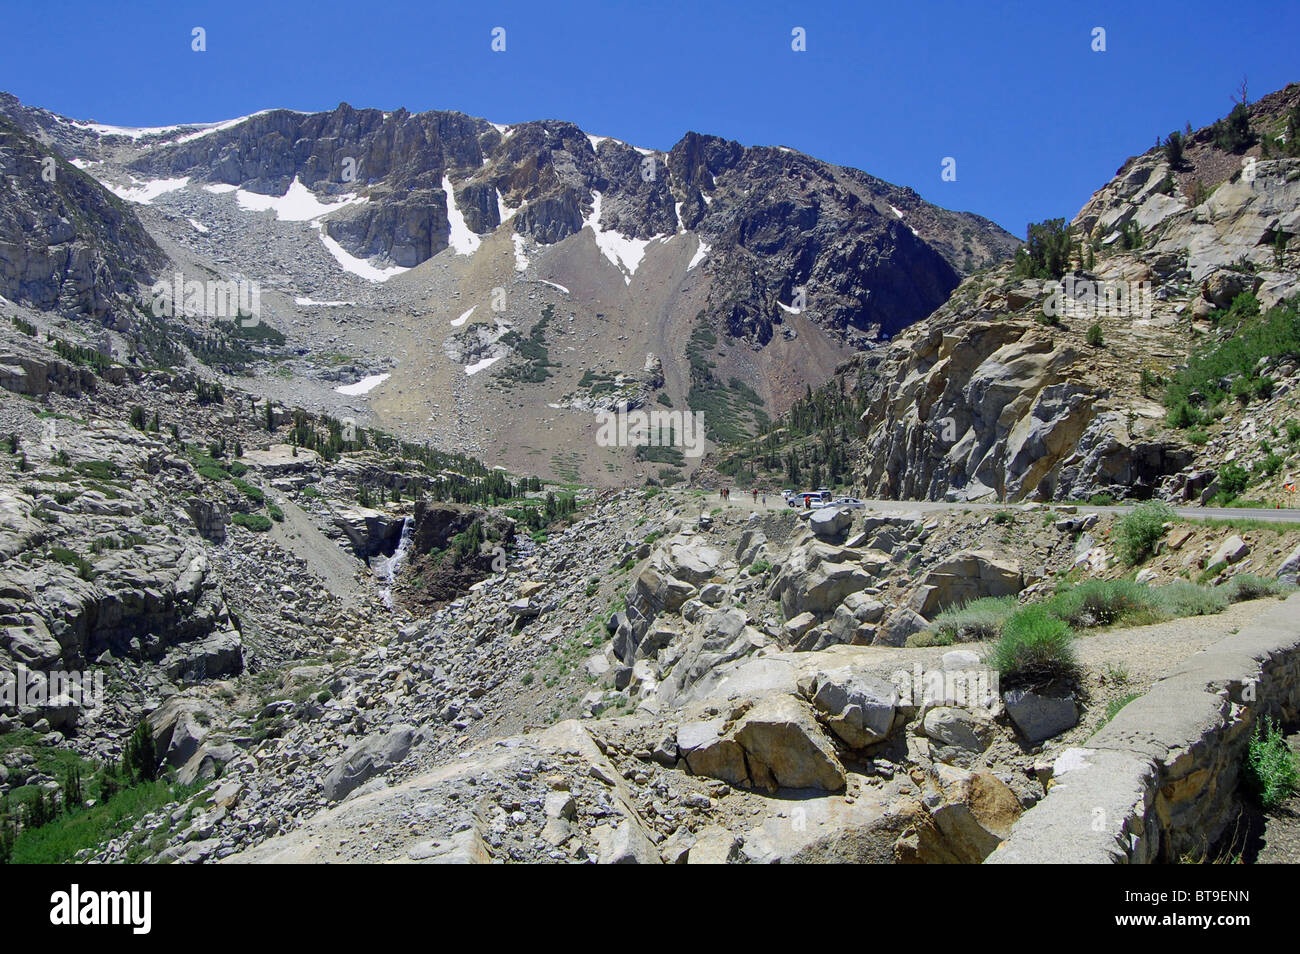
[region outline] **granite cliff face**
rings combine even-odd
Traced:
[[[723,440],[782,410],[860,347],[897,334],[941,305],[964,275],[1010,256],[1016,240],[985,218],[938,209],[907,189],[779,147],[752,147],[691,131],[667,152],[633,146],[554,119],[504,126],[454,112],[338,108],[311,115],[278,108],[228,122],[134,129],[65,118],[4,96],[0,108],[28,143],[69,160],[67,186],[90,191],[67,200],[108,253],[89,261],[65,248],[77,229],[55,222],[32,234],[13,219],[7,225],[12,297],[48,309],[67,285],[65,309],[87,311],[126,336],[112,345],[123,354],[146,340],[190,348],[220,332],[209,315],[174,317],[179,333],[136,333],[133,302],[107,302],[158,277],[254,282],[265,292],[260,318],[301,357],[288,403],[348,416],[371,412],[387,428],[522,470],[559,455],[540,471],[548,477],[613,482],[680,479],[692,470],[691,461],[661,460],[653,470],[628,448],[602,449],[589,411],[654,361],[663,373],[637,400],[706,412],[710,439]],[[362,402],[340,402],[334,384],[384,373],[393,380]],[[39,192],[30,174],[22,188]]]
[[[0,179],[6,192],[0,206],[0,296],[38,308],[101,319],[114,311],[166,258],[130,208],[61,156],[0,116]]]
[[[1168,427],[1162,383],[1186,364],[1189,351],[1228,341],[1238,329],[1221,317],[1241,293],[1252,293],[1264,311],[1300,291],[1293,237],[1300,232],[1300,159],[1282,154],[1275,134],[1300,102],[1300,87],[1293,86],[1260,100],[1249,109],[1257,141],[1234,152],[1217,143],[1213,125],[1186,137],[1183,158],[1172,167],[1167,147],[1131,158],[1070,222],[1074,249],[1064,297],[1051,301],[1056,282],[1022,278],[1008,265],[968,279],[945,306],[882,349],[855,358],[852,366],[869,392],[860,422],[862,475],[869,494],[924,499],[1078,499],[1101,493],[1123,498],[1195,499],[1213,485],[1216,471],[1227,462],[1250,463],[1261,453],[1250,438],[1285,419],[1296,366],[1279,355],[1266,356],[1262,369],[1277,386],[1249,407],[1205,409],[1207,427],[1220,416],[1230,426],[1192,442],[1189,431]],[[1105,291],[1118,288],[1137,295],[1115,315],[1103,306]]]
[[[1008,256],[1016,243],[1010,235],[978,216],[948,212],[923,202],[913,193],[854,170],[835,167],[785,148],[743,146],[717,137],[689,133],[666,154],[587,134],[569,122],[541,121],[503,127],[453,112],[384,112],[341,105],[331,112],[306,115],[278,109],[193,140],[161,145],[128,164],[133,171],[153,177],[185,176],[272,196],[283,196],[295,179],[323,197],[362,193],[368,198],[329,220],[325,230],[351,253],[361,257],[382,256],[402,267],[417,265],[450,246],[454,216],[477,238],[513,218],[512,230],[548,246],[580,231],[587,220],[631,240],[650,240],[692,230],[712,249],[714,285],[707,309],[735,336],[766,343],[800,287],[820,323],[838,333],[894,334],[941,304],[964,273]]]

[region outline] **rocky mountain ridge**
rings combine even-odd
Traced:
[[[1207,500],[1221,489],[1215,475],[1232,462],[1273,470],[1259,494],[1280,504],[1297,468],[1263,463],[1278,446],[1281,424],[1296,415],[1297,362],[1284,354],[1264,353],[1245,377],[1268,379],[1267,392],[1237,407],[1206,408],[1204,436],[1173,426],[1162,393],[1187,365],[1190,352],[1209,353],[1244,331],[1228,314],[1238,296],[1247,293],[1258,312],[1285,305],[1300,291],[1300,263],[1294,238],[1300,231],[1300,160],[1284,154],[1285,130],[1300,107],[1300,87],[1293,85],[1252,105],[1247,112],[1257,133],[1254,143],[1233,151],[1216,145],[1217,124],[1190,135],[1175,168],[1168,145],[1129,160],[1067,225],[1074,242],[1065,281],[1028,277],[1014,265],[999,266],[967,279],[944,306],[882,348],[854,357],[843,372],[850,389],[862,388],[858,484],[866,495],[918,499],[1077,500],[1104,494],[1116,499]],[[1128,300],[1113,308],[1105,295],[1116,290]],[[1271,435],[1273,451],[1256,445]]]
[[[939,210],[910,190],[779,147],[754,147],[691,132],[667,152],[639,148],[553,120],[501,126],[457,113],[339,108],[314,115],[274,109],[227,123],[134,130],[68,120],[5,96],[0,110],[42,146],[58,151],[125,201],[171,260],[162,278],[253,282],[262,290],[262,320],[298,349],[288,386],[265,381],[268,396],[336,414],[371,416],[385,428],[554,477],[575,471],[591,482],[649,472],[629,448],[597,447],[583,381],[637,373],[652,357],[664,366],[663,383],[643,396],[706,412],[715,440],[740,421],[779,411],[810,381],[820,381],[855,347],[897,332],[941,304],[964,273],[1009,256],[1016,240],[979,216]],[[353,381],[385,373],[393,380],[349,403],[332,393],[344,373]],[[544,449],[519,437],[547,429],[565,461],[529,460]],[[706,373],[690,341],[720,334]],[[211,334],[213,315],[171,319],[198,335]],[[122,301],[116,325],[129,333],[140,302]],[[482,426],[504,418],[520,420],[519,435]],[[557,309],[559,321],[537,327],[545,304]],[[122,355],[135,346],[137,335],[114,343]],[[451,427],[429,427],[450,408]],[[12,301],[32,298],[14,285]]]

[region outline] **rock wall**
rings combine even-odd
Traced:
[[[1068,749],[1055,760],[1047,796],[1015,824],[1009,837],[989,858],[988,863],[1152,863],[1204,858],[1236,819],[1239,770],[1256,722],[1264,717],[1294,720],[1300,713],[1300,595],[1294,595],[1246,627],[1171,671],[1146,695],[1130,703],[1083,747]]]

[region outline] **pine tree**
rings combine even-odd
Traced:
[[[69,768],[65,774],[62,787],[63,797],[63,812],[70,813],[84,804],[84,795],[79,767],[74,765]]]
[[[158,777],[158,760],[153,736],[146,720],[142,720],[128,742],[124,755],[124,768],[128,778],[133,778],[142,781],[151,781]]]

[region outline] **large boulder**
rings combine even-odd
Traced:
[[[1291,585],[1297,585],[1300,581],[1300,546],[1297,546],[1285,559],[1279,567],[1276,574],[1277,578],[1284,583]]]
[[[385,731],[374,733],[350,748],[328,772],[323,780],[324,795],[330,801],[337,801],[344,798],[355,789],[373,777],[385,771],[404,759],[417,739],[418,730],[412,725],[397,725]]]
[[[831,612],[850,594],[862,590],[873,582],[873,578],[856,564],[845,562],[841,563],[822,561],[806,573],[789,578],[780,595],[782,607],[787,617],[792,617],[804,612],[811,612],[819,615]]]
[[[186,693],[179,693],[171,696],[147,717],[147,724],[153,736],[155,749],[159,756],[160,762],[176,768],[184,766],[196,755],[208,734],[208,727],[215,720],[216,712],[211,703],[197,696]]]
[[[1222,542],[1208,562],[1207,566],[1215,566],[1221,564],[1233,565],[1239,562],[1250,553],[1250,547],[1240,536],[1233,534]]]
[[[739,744],[727,735],[727,720],[722,718],[683,723],[677,728],[676,743],[680,754],[692,774],[719,779],[737,785],[748,784],[749,779],[743,751]]]
[[[7,625],[0,626],[0,648],[6,651],[16,662],[30,669],[43,669],[53,664],[62,655],[62,647],[51,635],[44,620],[34,613],[13,614],[6,618]]]
[[[698,586],[707,582],[718,573],[725,560],[723,552],[715,547],[708,545],[701,540],[688,538],[685,542],[674,542],[669,545],[667,553],[663,558],[663,566],[668,575]]]
[[[799,699],[785,694],[774,694],[761,700],[737,721],[732,735],[745,752],[751,784],[772,791],[780,789],[810,789],[832,792],[844,790],[846,782],[845,771],[829,741],[823,733],[811,709]]]
[[[893,684],[877,675],[856,672],[848,667],[816,674],[809,688],[812,704],[822,714],[826,725],[850,748],[861,748],[887,739],[894,723],[897,693]]]
[[[908,603],[910,609],[930,620],[944,609],[985,597],[997,597],[1017,594],[1025,585],[1020,565],[1013,561],[1000,559],[991,551],[963,550],[947,558],[924,575]]]
[[[693,774],[721,779],[732,784],[774,791],[781,789],[808,789],[834,793],[845,788],[845,771],[811,709],[803,700],[782,691],[760,696],[756,701],[744,700],[727,715],[685,722],[677,729],[676,742],[681,757]]]
[[[988,771],[970,772],[954,766],[935,764],[925,781],[923,802],[929,817],[926,824],[916,826],[898,845],[898,860],[907,863],[979,864],[1010,836],[1011,827],[1024,811],[1019,801],[1006,783]]]
[[[1028,742],[1037,743],[1053,737],[1071,728],[1079,722],[1078,706],[1070,693],[1052,692],[1036,692],[1024,689],[1014,689],[1003,694],[1003,699],[1009,716]]]
[[[878,629],[871,645],[881,646],[898,647],[904,646],[909,637],[928,628],[929,622],[922,616],[907,607],[900,607],[890,614]]]
[[[845,508],[827,507],[812,512],[809,521],[809,527],[817,537],[827,540],[838,540],[850,526],[852,522],[852,513]]]
[[[600,847],[598,860],[599,864],[662,864],[658,850],[640,825],[630,818],[625,820],[616,827],[603,826],[595,832]]]

